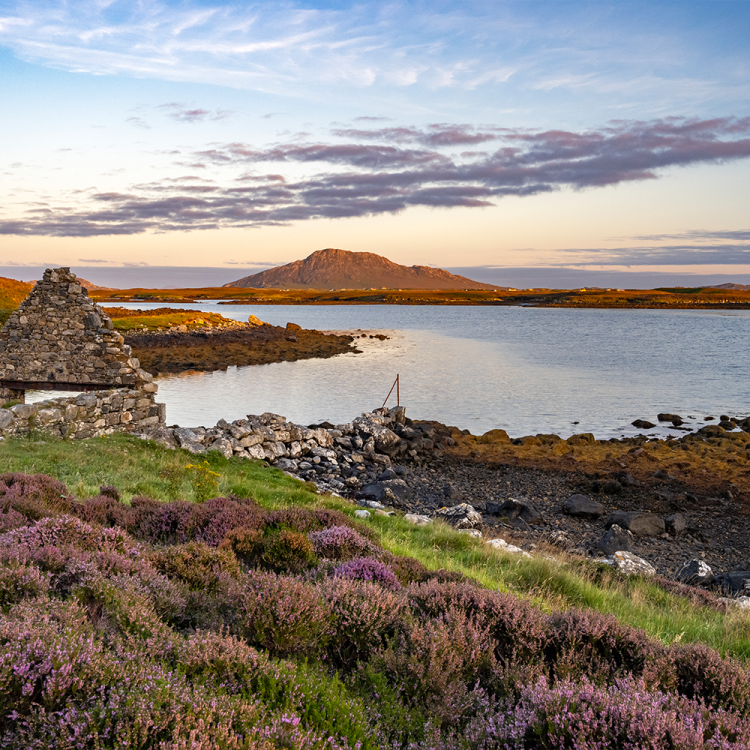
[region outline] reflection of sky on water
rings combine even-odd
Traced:
[[[166,401],[169,424],[212,426],[220,418],[230,420],[270,410],[302,424],[325,420],[344,423],[365,410],[381,405],[397,373],[401,378],[401,400],[412,418],[434,419],[479,433],[500,426],[513,435],[553,432],[564,436],[588,430],[601,437],[637,433],[629,424],[636,418],[655,420],[660,411],[696,416],[750,413],[743,385],[749,362],[750,312],[568,310],[516,308],[370,306],[228,306],[206,303],[186,306],[245,321],[250,313],[278,326],[290,321],[321,330],[386,329],[394,337],[386,342],[358,339],[362,354],[348,354],[325,360],[311,360],[160,377],[159,401]],[[165,304],[132,304],[145,310]],[[659,434],[683,434],[663,427]]]

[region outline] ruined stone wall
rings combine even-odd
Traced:
[[[65,438],[82,438],[97,437],[118,432],[136,432],[151,429],[165,423],[165,404],[155,404],[155,394],[133,389],[117,389],[78,394],[74,396],[57,398],[33,404],[18,404],[8,408],[0,408],[0,437],[16,435],[26,435],[32,432],[42,432]]]
[[[76,384],[99,384],[108,388],[119,386],[130,387],[150,386],[156,391],[151,375],[140,368],[140,364],[102,309],[89,298],[87,290],[80,285],[68,268],[46,269],[42,279],[0,330],[0,380],[23,382],[52,382]]]
[[[149,429],[165,424],[165,405],[154,402],[158,387],[149,373],[143,370],[129,347],[100,307],[93,302],[68,268],[46,269],[42,279],[0,330],[0,380],[5,381],[5,387],[0,387],[0,437],[40,431],[63,437],[82,438]],[[24,390],[31,383],[57,385],[59,390],[86,390],[91,392],[53,399],[35,404],[11,403],[24,400]]]

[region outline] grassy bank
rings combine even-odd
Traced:
[[[672,750],[743,750],[750,745],[749,618],[725,614],[710,596],[686,589],[670,594],[668,582],[627,578],[583,562],[513,557],[438,523],[416,529],[400,518],[375,514],[365,521],[354,519],[354,507],[263,465],[214,453],[199,457],[122,435],[76,442],[55,441],[38,434],[0,442],[0,583],[0,746],[59,750],[117,748],[272,750],[462,750],[582,748]]]
[[[739,613],[726,615],[687,597],[675,595],[645,578],[629,579],[609,568],[578,560],[566,560],[557,552],[555,562],[539,556],[531,560],[498,551],[441,523],[417,528],[400,518],[373,515],[367,523],[383,546],[392,553],[415,558],[429,568],[459,572],[480,582],[484,586],[524,597],[548,612],[571,607],[584,607],[615,616],[622,622],[642,629],[663,643],[702,642],[723,653],[750,660],[750,616]],[[271,510],[295,506],[339,510],[351,516],[356,507],[335,497],[317,495],[307,486],[264,464],[238,459],[227,459],[215,451],[199,458],[180,450],[167,450],[151,442],[121,435],[75,442],[54,441],[44,436],[4,441],[0,446],[4,471],[47,474],[60,480],[79,498],[97,496],[101,486],[115,486],[126,502],[139,495],[166,500],[182,499],[197,502],[209,496],[253,497],[261,507]]]

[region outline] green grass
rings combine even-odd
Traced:
[[[628,578],[605,566],[579,560],[548,560],[541,557],[530,559],[500,552],[439,522],[416,528],[401,518],[373,515],[367,523],[377,532],[384,547],[395,554],[414,557],[431,569],[443,568],[464,573],[488,587],[512,593],[528,599],[547,611],[577,606],[615,615],[620,621],[645,630],[663,642],[703,642],[723,653],[750,660],[750,615],[743,613],[724,614],[694,605],[687,599],[669,593],[645,578]],[[329,507],[352,514],[356,507],[336,497],[315,495],[308,486],[258,462],[225,457],[216,451],[198,457],[181,450],[170,450],[129,436],[119,435],[82,441],[7,439],[0,444],[0,460],[4,471],[48,474],[62,481],[80,498],[97,495],[101,485],[115,485],[125,501],[141,494],[160,499],[198,499],[200,492],[186,466],[206,462],[209,469],[219,474],[218,494],[252,497],[265,508],[273,509],[293,505]]]

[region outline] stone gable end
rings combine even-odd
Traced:
[[[88,295],[69,268],[46,269],[43,277],[0,330],[0,380],[21,383],[36,383],[43,382],[112,388],[128,387],[153,392],[157,391],[151,375],[140,368],[140,364],[104,312]]]
[[[143,434],[166,423],[166,406],[155,402],[157,386],[150,374],[144,370],[102,309],[89,298],[88,294],[68,268],[46,269],[42,279],[0,330],[0,441],[6,436],[27,435],[39,430],[63,438],[99,437],[117,432],[135,432]],[[74,396],[51,399],[31,404],[25,404],[25,390],[53,390],[79,392]]]

